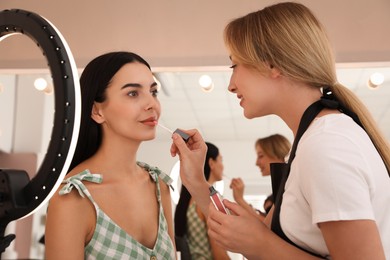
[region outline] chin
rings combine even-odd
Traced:
[[[255,115],[254,117],[254,115],[247,112],[246,113],[244,109],[244,114],[245,118],[250,119],[252,119],[256,117]]]
[[[151,135],[145,136],[144,141],[148,141],[156,139],[156,134]]]

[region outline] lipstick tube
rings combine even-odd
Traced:
[[[210,197],[212,202],[216,209],[226,214],[230,214],[229,210],[225,207],[222,201],[222,197],[218,191],[212,186],[210,186],[209,189],[210,193]]]

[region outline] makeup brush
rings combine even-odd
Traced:
[[[232,180],[232,178],[224,174],[222,175],[223,177],[224,178],[228,180]]]
[[[189,142],[188,141],[190,137],[189,135],[179,129],[177,129],[174,131],[173,131],[167,127],[159,123],[158,122],[158,126],[159,126],[165,130],[172,134],[175,133],[179,134],[185,142]]]

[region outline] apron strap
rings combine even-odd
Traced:
[[[285,184],[289,175],[291,163],[295,157],[295,153],[297,148],[298,143],[300,139],[311,123],[319,113],[324,107],[320,99],[309,106],[305,111],[301,119],[297,133],[292,146],[289,158],[288,163],[273,163],[270,165],[272,186],[274,201],[274,209],[271,226],[271,230],[280,237],[287,242],[312,255],[323,258],[323,257],[300,247],[293,242],[286,236],[281,227],[280,222],[280,213],[284,190]]]

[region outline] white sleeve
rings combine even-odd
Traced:
[[[299,170],[301,177],[302,185],[301,187],[303,195],[306,199],[312,211],[312,223],[314,224],[322,222],[340,220],[369,219],[374,219],[374,214],[371,206],[370,191],[371,181],[369,177],[371,173],[365,158],[357,145],[350,138],[334,133],[322,133],[308,137],[305,141],[300,144],[299,151],[299,156],[297,150],[297,157],[301,158],[299,165]],[[310,160],[303,161],[302,158],[310,158]]]

